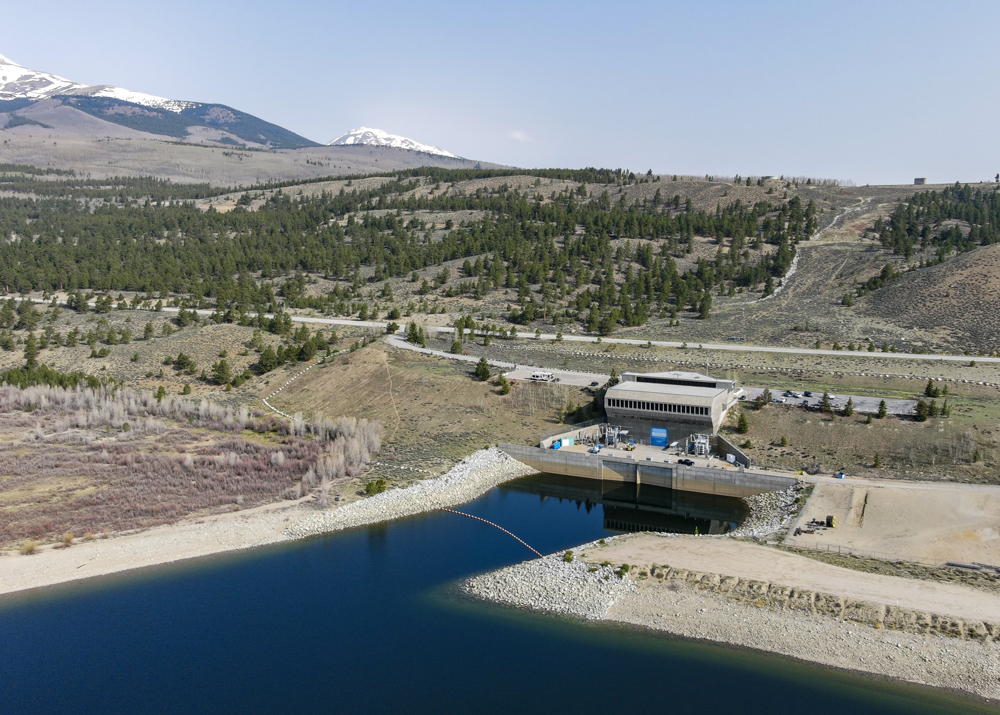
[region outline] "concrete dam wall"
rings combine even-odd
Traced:
[[[499,448],[511,457],[541,472],[596,480],[631,483],[705,494],[741,498],[767,492],[781,490],[798,483],[794,478],[742,470],[690,467],[674,463],[666,464],[634,459],[510,444],[500,444]]]

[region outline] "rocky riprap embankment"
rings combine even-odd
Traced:
[[[403,489],[392,489],[333,510],[321,511],[298,519],[284,530],[284,536],[294,539],[403,517],[470,501],[493,487],[510,480],[535,473],[533,469],[514,460],[497,448],[482,449],[463,460],[446,474],[439,477],[422,481]]]
[[[798,499],[805,489],[805,485],[797,484],[780,491],[767,492],[743,499],[748,507],[748,514],[736,530],[728,536],[764,538],[776,533],[788,525],[798,510]]]
[[[466,593],[481,599],[514,606],[563,614],[593,620],[605,618],[611,606],[623,595],[635,591],[635,585],[629,578],[620,576],[611,566],[594,567],[578,560],[566,563],[562,552],[469,579],[465,585]]]

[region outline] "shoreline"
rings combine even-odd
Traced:
[[[476,451],[442,476],[424,480],[403,489],[394,489],[330,509],[303,508],[303,502],[269,504],[250,510],[198,518],[127,534],[78,542],[70,547],[49,547],[29,556],[11,551],[0,552],[0,599],[10,595],[70,582],[301,539],[321,534],[385,521],[461,504],[476,498],[496,485],[536,472],[494,448]]]
[[[686,537],[633,534],[575,547],[573,562],[565,562],[561,552],[466,579],[462,590],[471,598],[515,608],[642,629],[662,634],[762,652],[873,677],[936,687],[993,703],[1000,702],[1000,625],[969,621],[849,598],[874,582],[925,589],[933,584],[892,577],[874,579],[855,571],[855,583],[844,586],[848,594],[839,596],[750,579],[688,570],[698,551],[685,555],[680,548],[683,543],[733,549],[736,563],[747,560],[747,549],[759,550],[766,561],[777,552],[723,537]],[[614,553],[639,538],[658,539],[682,567],[639,565],[622,576]],[[966,588],[973,598],[989,599],[994,608],[1000,608],[1000,598]],[[707,560],[705,568],[715,570],[719,566]],[[613,565],[597,565],[610,559]],[[829,569],[836,577],[838,567]]]

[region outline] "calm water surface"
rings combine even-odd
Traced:
[[[0,713],[441,713],[612,713],[627,710],[649,713],[733,712],[753,714],[997,712],[993,708],[924,688],[887,683],[756,654],[605,625],[585,624],[466,601],[456,593],[455,583],[468,575],[515,563],[531,556],[520,544],[495,529],[456,515],[435,513],[294,543],[49,589],[0,601]],[[737,507],[730,503],[694,503],[666,494],[585,494],[585,486],[541,476],[492,491],[461,509],[505,526],[545,554],[651,521],[668,520],[679,531],[723,530]]]

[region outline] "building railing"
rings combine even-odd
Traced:
[[[540,435],[539,442],[542,442],[552,437],[562,434],[568,434],[583,429],[605,423],[607,421],[601,417],[583,422],[570,424],[568,423]]]

